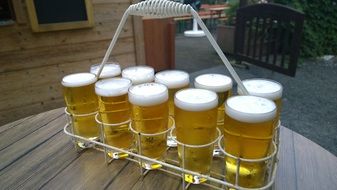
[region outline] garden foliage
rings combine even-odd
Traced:
[[[301,11],[305,14],[305,21],[304,25],[302,42],[301,47],[301,57],[316,57],[324,55],[337,55],[337,0],[276,0],[273,2],[282,4],[287,5]]]

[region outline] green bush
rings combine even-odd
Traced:
[[[226,24],[231,26],[235,25],[235,21],[236,11],[239,7],[239,0],[227,0],[229,8],[225,11],[227,18]]]
[[[337,1],[335,0],[307,1],[309,0],[276,0],[273,2],[282,4],[287,5],[301,11],[305,14],[305,21],[304,25],[302,42],[301,47],[301,57],[316,57],[324,55],[337,55]]]

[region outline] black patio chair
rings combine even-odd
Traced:
[[[299,11],[283,5],[268,3],[263,4],[256,4],[243,7],[237,10],[236,23],[234,50],[234,58],[240,63],[243,61],[291,76],[295,76],[300,49],[300,44],[302,33],[304,18],[304,14]]]

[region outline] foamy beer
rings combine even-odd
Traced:
[[[78,73],[65,76],[62,80],[62,84],[64,88],[64,94],[65,102],[67,107],[67,111],[72,115],[73,130],[74,134],[93,140],[98,139],[99,135],[99,129],[97,126],[95,119],[95,113],[98,109],[97,98],[94,85],[97,80],[96,75],[89,73]],[[77,145],[82,148],[86,148],[85,143],[77,142]]]
[[[178,91],[175,95],[175,110],[176,132],[178,142],[185,144],[185,146],[178,144],[178,152],[180,160],[180,166],[192,171],[198,172],[209,176],[210,172],[213,154],[214,144],[211,143],[217,138],[217,132],[216,128],[217,120],[217,114],[218,98],[215,92],[202,89],[185,89]],[[184,180],[188,182],[197,184],[206,181],[206,179],[201,178],[187,174],[184,175]],[[198,147],[189,147],[186,145],[201,145]]]
[[[168,71],[163,71],[156,74],[155,77],[155,82],[163,84],[168,87],[169,99],[168,103],[169,107],[169,114],[173,119],[174,117],[174,96],[176,92],[182,89],[187,88],[188,88],[189,84],[189,74],[183,71],[177,70],[166,70]],[[168,146],[174,147],[176,146],[176,142],[172,139],[169,137],[167,142]],[[170,119],[169,122],[168,127],[174,126],[173,125],[173,123]],[[175,137],[175,133],[173,133],[173,138]]]
[[[102,71],[99,77],[99,79],[111,78],[120,76],[121,74],[121,70],[120,65],[115,63],[111,63],[107,62],[104,66]],[[98,74],[99,69],[101,65],[102,64],[95,64],[90,67],[90,73],[92,73],[96,75]]]
[[[155,159],[162,159],[164,155],[165,157],[167,134],[162,132],[165,132],[168,128],[168,91],[166,86],[161,84],[155,83],[146,83],[138,85],[130,87],[128,95],[129,95],[129,101],[131,104],[131,108],[132,128],[138,133],[143,133],[144,135],[137,136],[135,137],[139,154]],[[159,164],[153,163],[143,160],[141,164],[146,169],[156,169],[162,166]],[[162,134],[155,135],[160,132]],[[147,134],[153,135],[154,136],[145,135]]]
[[[251,96],[252,95],[257,96],[269,99],[275,102],[275,103],[277,107],[277,121],[279,120],[279,116],[281,111],[282,102],[282,98],[283,88],[281,84],[275,81],[267,79],[261,79],[255,78],[257,79],[252,79],[242,80],[243,84]],[[238,94],[242,95],[243,94],[240,88],[238,88]]]
[[[189,74],[183,71],[177,70],[166,70],[168,71],[164,71],[158,72],[155,76],[155,82],[158,83],[163,84],[166,86],[167,86],[169,94],[169,114],[170,116],[174,116],[174,96],[176,92],[182,89],[187,88],[188,88],[189,84]]]
[[[98,96],[99,110],[99,115],[101,120],[103,124],[104,136],[104,142],[115,147],[127,150],[131,148],[133,141],[133,136],[131,132],[128,127],[130,118],[130,108],[128,100],[128,90],[131,85],[131,81],[129,79],[119,78],[112,78],[110,79],[104,79],[96,82],[95,87],[95,91]],[[116,159],[122,158],[128,156],[127,154],[119,152],[112,152],[108,152],[109,156]]]
[[[218,112],[217,125],[221,132],[223,133],[224,113],[224,103],[231,94],[232,89],[232,85],[233,83],[231,78],[225,75],[219,74],[204,74],[195,78],[194,84],[195,88],[198,88],[210,90],[216,92],[218,96],[219,101],[218,104]]]
[[[279,142],[279,130],[278,126],[280,125],[279,121],[280,113],[281,113],[282,99],[283,88],[281,84],[277,82],[272,80],[259,78],[254,78],[256,79],[247,79],[242,81],[245,87],[251,96],[252,95],[257,96],[273,100],[277,107],[277,113],[274,126],[275,127],[274,134],[274,138],[277,145]],[[242,92],[240,88],[238,88],[238,94],[242,95]]]
[[[224,145],[226,152],[234,156],[247,159],[257,159],[266,157],[271,149],[273,133],[273,127],[276,114],[276,106],[274,102],[264,98],[253,96],[237,96],[229,98],[226,102],[225,107],[224,138]],[[265,174],[267,167],[265,162],[254,162],[256,163],[241,161],[239,171],[239,185],[243,187],[252,188],[256,188],[265,185]],[[226,180],[231,183],[235,183],[235,178],[237,163],[236,159],[226,157]]]
[[[129,79],[131,80],[133,85],[137,85],[139,84],[153,82],[154,78],[154,70],[152,67],[146,66],[133,66],[135,67],[131,67],[125,68],[122,72],[122,77],[125,78]]]

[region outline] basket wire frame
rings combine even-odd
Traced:
[[[125,124],[129,124],[131,121],[131,119],[129,119],[125,121],[118,123],[105,123],[101,121],[99,117],[99,113],[98,112],[95,116],[95,119],[98,124],[99,124],[100,130],[100,140],[105,144],[107,144],[105,140],[105,132],[104,128],[105,126],[112,127],[116,127]],[[103,147],[103,149],[105,153],[105,163],[108,163],[112,161],[109,161],[108,150],[106,147]],[[119,157],[119,153],[124,153],[122,152],[116,152],[112,154],[112,158],[110,159],[121,159],[125,157]],[[128,154],[125,154],[125,156],[128,156]]]
[[[177,147],[177,145],[176,140],[175,142],[176,136],[174,135],[169,135],[167,139],[167,146],[173,148]],[[175,127],[175,119],[173,115],[169,115],[169,121],[171,121],[171,124],[170,122],[168,123],[172,125],[168,126],[170,128]]]
[[[137,147],[137,151],[139,155],[143,155],[142,144],[142,137],[152,137],[165,135],[167,140],[167,133],[172,129],[170,128],[169,128],[163,131],[155,133],[147,133],[139,132],[135,129],[133,127],[133,122],[131,122],[130,121],[129,126],[130,131],[134,133],[136,137]],[[144,170],[142,166],[146,165],[145,161],[142,159],[138,159],[141,170],[140,170],[142,175],[143,174],[148,171],[146,169],[144,173]],[[157,166],[156,168],[148,169],[149,170],[156,169],[163,166],[161,164],[156,162],[151,162],[157,164]],[[161,120],[163,118],[154,118],[149,120],[156,120],[160,119]],[[167,145],[166,143],[166,139],[165,141],[165,145]]]
[[[99,112],[97,111],[89,113],[81,114],[74,114],[69,112],[67,107],[65,107],[64,111],[66,115],[67,122],[71,125],[71,131],[74,135],[75,130],[74,127],[75,119],[79,117],[83,117],[94,116]],[[74,145],[76,151],[79,152],[83,150],[84,149],[88,148],[92,148],[95,144],[87,141],[84,142],[78,141],[78,139],[72,137],[72,141]],[[95,140],[99,140],[101,139],[97,139]],[[81,145],[81,146],[79,145],[80,143]]]
[[[243,91],[243,94],[248,94],[248,92],[242,83],[239,77],[207,28],[196,11],[189,5],[185,5],[171,1],[165,0],[148,0],[132,5],[125,11],[109,46],[102,61],[96,77],[99,78],[104,66],[108,59],[127,20],[128,16],[132,15],[137,16],[149,16],[155,18],[171,17],[175,16],[192,15],[206,35],[206,36],[228,70],[233,78],[237,83],[239,88]],[[107,150],[113,150],[119,152],[124,152],[130,156],[125,159],[138,163],[143,160],[160,164],[163,168],[158,168],[158,170],[180,177],[184,174],[192,175],[207,179],[207,181],[217,184],[217,186],[206,182],[201,184],[217,189],[232,188],[242,190],[267,189],[272,187],[275,179],[278,161],[277,161],[279,140],[278,142],[279,133],[274,136],[274,141],[276,138],[276,143],[273,144],[275,148],[273,154],[264,159],[273,159],[273,163],[269,165],[271,174],[267,185],[259,188],[245,188],[237,185],[238,180],[236,180],[236,184],[232,184],[226,181],[223,174],[213,173],[211,171],[211,176],[205,175],[177,166],[177,162],[173,161],[172,164],[154,159],[141,155],[141,151],[137,153],[129,150],[126,150],[111,146],[101,142],[90,139],[74,134],[72,122],[73,117],[78,117],[75,115],[68,115],[70,118],[64,128],[64,132],[68,135],[71,136],[74,143],[79,140],[91,143],[97,146],[92,147],[103,152],[105,155]],[[245,161],[250,162],[250,160],[232,156],[237,160],[238,169],[241,161]],[[140,165],[141,176],[145,176],[150,170],[143,171],[143,169]],[[184,179],[183,182],[182,188],[187,189],[191,184],[185,184]],[[221,140],[223,136],[218,137],[218,145],[221,148]],[[223,153],[228,156],[225,150],[222,149]],[[173,128],[164,132],[166,133],[173,130]],[[275,131],[279,132],[279,126]],[[87,113],[90,114],[97,114],[97,112],[93,113]],[[102,141],[104,139],[101,132]],[[105,163],[110,163],[107,159]]]
[[[237,160],[237,167],[236,172],[239,172],[240,163],[241,161],[250,162],[259,162],[268,160],[272,160],[270,164],[267,166],[269,175],[265,186],[257,188],[245,188],[238,185],[238,173],[236,173],[236,183],[233,184],[225,180],[225,171],[222,167],[222,172],[218,173],[211,170],[211,175],[200,174],[200,173],[185,169],[184,162],[182,162],[182,167],[179,166],[179,162],[177,160],[167,159],[165,161],[153,159],[145,156],[141,154],[141,147],[136,153],[133,149],[127,150],[112,146],[104,143],[104,139],[101,132],[101,142],[99,141],[90,139],[74,134],[71,118],[64,127],[64,133],[70,136],[74,145],[79,140],[95,145],[93,148],[104,153],[105,163],[108,164],[115,160],[107,156],[107,151],[112,150],[118,152],[123,152],[129,155],[125,159],[139,164],[140,174],[143,178],[150,170],[145,169],[140,165],[144,161],[156,163],[162,166],[156,170],[158,170],[182,178],[182,189],[187,190],[192,183],[185,182],[184,178],[186,174],[196,176],[200,179],[206,179],[207,181],[199,184],[216,189],[224,189],[229,188],[241,190],[261,190],[273,188],[273,186],[275,179],[278,161],[278,148],[275,142],[273,142],[274,151],[265,158],[257,159],[247,159],[236,157],[226,152],[222,146],[221,142],[223,138],[219,129],[217,128],[218,137],[213,141],[208,144],[200,145],[194,145],[184,144],[176,140],[178,145],[182,145],[183,149],[181,157],[182,161],[184,161],[184,157],[185,147],[191,147],[198,148],[217,143],[223,155],[214,157],[212,158],[222,158],[223,166],[225,163],[224,156],[227,156]],[[174,127],[169,128],[166,130],[158,133],[152,134],[140,133],[134,130],[132,127],[131,121],[124,121],[129,123],[129,127],[132,132],[137,133],[139,143],[140,138],[145,135],[150,136],[162,135],[168,133],[171,137]],[[108,125],[118,126],[120,123],[110,124]],[[93,113],[83,114],[82,116],[92,115]],[[167,147],[167,151],[176,148]],[[84,149],[75,149],[79,151]],[[100,130],[104,130],[101,126]],[[66,113],[69,114],[66,110],[65,108]],[[68,115],[71,117],[74,115]]]
[[[247,90],[239,77],[224,54],[212,35],[209,31],[199,15],[190,5],[186,5],[179,3],[167,0],[148,0],[128,6],[130,7],[125,11],[109,46],[104,56],[99,69],[96,76],[98,79],[106,62],[107,62],[120,34],[127,20],[128,16],[132,15],[137,16],[146,16],[154,18],[164,18],[178,16],[192,15],[206,35],[206,36],[214,49],[217,53],[231,75],[236,82],[238,86],[242,91],[244,96],[245,95],[249,94]]]
[[[218,142],[222,135],[221,136],[221,131],[217,128],[216,127],[217,137],[209,143],[200,145],[194,145],[186,144],[181,142],[176,139],[173,140],[176,141],[177,145],[181,145],[182,148],[181,153],[181,166],[184,170],[185,168],[185,157],[186,147],[189,148],[204,148],[212,145],[214,150],[214,145]],[[187,187],[187,189],[189,185],[193,183],[194,184],[201,184],[203,179],[198,176],[192,176],[193,178],[193,182],[186,185],[186,181],[188,180],[185,180],[187,174],[184,173],[184,172],[180,175],[182,175],[182,179],[183,187]],[[175,127],[172,127],[170,131],[169,130],[170,134],[168,134],[172,137],[173,136],[173,132],[175,129]],[[213,156],[213,150],[212,152],[212,158]]]

